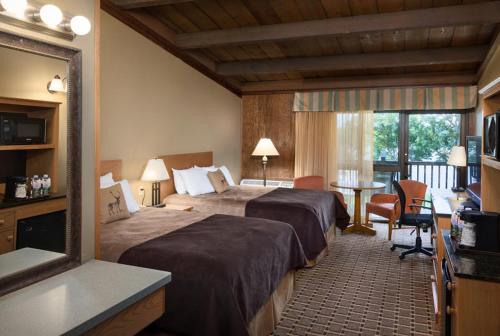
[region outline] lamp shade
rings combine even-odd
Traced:
[[[466,162],[466,154],[465,147],[461,146],[453,146],[447,163],[450,165],[461,167],[465,167],[467,165]]]
[[[169,175],[166,168],[164,161],[161,159],[150,159],[148,162],[141,178],[142,181],[150,181],[154,182],[157,181],[161,181],[169,179]]]
[[[52,93],[59,92],[65,92],[63,80],[60,78],[61,77],[57,75],[49,82],[48,87],[48,91]]]
[[[259,141],[252,154],[252,156],[279,156],[279,154],[277,150],[271,140],[272,139],[266,138],[261,138]]]

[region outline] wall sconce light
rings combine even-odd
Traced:
[[[52,80],[48,82],[47,87],[48,92],[52,94],[54,94],[60,92],[66,92],[64,83],[64,79],[61,79],[59,75],[56,75]]]
[[[91,23],[86,17],[79,15],[74,16],[63,12],[60,8],[52,4],[41,4],[34,0],[0,0],[0,21],[23,28],[33,30],[37,32],[70,40],[74,39],[75,35],[83,36],[89,33],[91,29]]]

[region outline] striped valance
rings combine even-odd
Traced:
[[[477,86],[450,86],[448,87],[425,87],[403,88],[363,89],[333,90],[328,91],[300,92],[295,93],[293,108],[295,112],[308,111],[350,111],[373,110],[381,111],[396,110],[431,110],[464,109],[472,108],[476,106],[477,98]]]

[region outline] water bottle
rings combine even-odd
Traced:
[[[46,174],[44,174],[42,180],[42,195],[46,196],[49,195],[51,186],[51,181],[50,177]]]
[[[37,197],[41,196],[41,189],[42,185],[41,180],[38,175],[34,175],[31,181],[32,198],[33,197]]]

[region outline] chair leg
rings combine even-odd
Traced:
[[[366,212],[365,217],[365,225],[368,226],[369,226],[369,217],[370,213],[368,212]]]
[[[391,241],[392,239],[392,232],[394,223],[392,219],[391,218],[388,222],[388,240]]]

